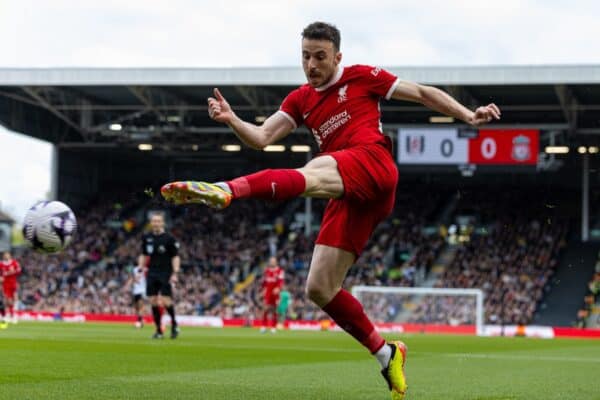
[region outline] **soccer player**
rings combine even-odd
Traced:
[[[180,267],[180,258],[178,254],[179,244],[175,238],[165,231],[164,215],[160,213],[153,213],[150,218],[151,232],[142,237],[142,253],[138,259],[138,266],[148,265],[146,292],[150,302],[154,321],[156,328],[153,338],[160,339],[164,338],[161,323],[160,305],[164,306],[171,319],[171,338],[176,339],[179,334],[172,297],[172,285],[177,284],[177,277]]]
[[[6,318],[6,322],[17,323],[17,317],[14,309],[18,299],[18,277],[21,273],[21,268],[19,262],[15,259],[13,259],[9,251],[5,251],[3,254],[3,259],[0,268],[3,279],[3,291],[8,311],[8,315]]]
[[[265,269],[263,275],[262,287],[263,299],[263,317],[261,331],[263,334],[270,327],[272,333],[276,333],[277,317],[276,306],[277,306],[280,294],[281,288],[284,282],[284,270],[278,265],[276,257],[270,257],[268,264]],[[271,315],[271,319],[269,322],[269,315]]]
[[[291,295],[287,288],[286,284],[284,283],[281,289],[277,306],[277,313],[280,325],[283,327],[287,318],[288,311],[291,300]]]
[[[136,328],[142,328],[144,324],[143,317],[144,306],[143,302],[146,295],[146,267],[138,265],[133,269],[132,273],[125,286],[132,289],[133,303],[136,314]]]
[[[494,103],[471,111],[439,89],[402,80],[381,68],[365,65],[341,66],[342,54],[340,50],[340,32],[334,25],[315,21],[303,30],[301,48],[302,64],[308,83],[294,90],[284,99],[280,109],[259,126],[240,119],[217,88],[208,100],[208,111],[211,118],[230,127],[243,143],[255,149],[261,149],[280,140],[302,124],[308,127],[322,152],[300,169],[269,169],[224,182],[211,183],[191,181],[166,184],[161,190],[164,197],[175,204],[200,203],[218,209],[226,208],[233,200],[252,198],[280,201],[300,196],[330,199],[324,214],[314,250],[306,285],[307,296],[330,316],[336,323],[370,351],[380,364],[393,399],[403,399],[407,388],[404,370],[406,347],[401,341],[387,343],[374,327],[356,298],[341,287],[347,272],[363,249],[374,229],[393,209],[398,176],[390,141],[381,131],[379,104],[381,99],[394,99],[418,102],[435,111],[477,126],[500,118],[500,110]]]

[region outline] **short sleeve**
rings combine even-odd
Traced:
[[[368,90],[375,95],[382,97],[389,101],[396,87],[400,81],[395,75],[379,67],[362,65],[359,66],[361,74],[364,77],[365,83],[368,86]]]
[[[143,238],[142,236],[141,246],[142,254],[146,256],[150,255],[147,250],[146,241],[146,236],[144,236]]]
[[[172,257],[174,257],[178,255],[178,253],[180,245],[178,241],[173,237],[171,237],[171,239],[169,249],[169,255]]]
[[[288,94],[288,95],[283,101],[277,113],[280,113],[289,120],[293,123],[295,129],[303,123],[303,119],[301,105],[301,93],[300,89],[296,89]]]

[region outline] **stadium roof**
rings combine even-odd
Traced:
[[[269,68],[98,68],[0,69],[0,123],[9,129],[65,146],[134,146],[140,142],[189,144],[231,140],[228,129],[211,121],[206,114],[206,97],[212,94],[212,87],[219,86],[240,117],[250,120],[257,120],[275,111],[287,93],[305,81],[301,68],[293,67]],[[558,65],[552,66],[408,67],[387,67],[400,78],[441,87],[470,107],[495,102],[503,109],[503,118],[498,127],[535,126],[551,131],[564,133],[567,138],[600,133],[600,65]],[[401,125],[429,124],[432,112],[417,104],[393,101],[381,103],[385,129],[393,129]],[[294,135],[293,142],[310,142],[310,135]]]
[[[65,86],[150,85],[183,86],[229,85],[261,85],[292,86],[304,83],[305,79],[301,69],[296,67],[248,67],[246,68],[54,68],[44,69],[10,68],[0,69],[0,86],[56,85]],[[388,70],[404,79],[434,85],[528,85],[551,84],[600,84],[600,65],[543,65],[541,66],[500,66],[440,67],[389,67]]]

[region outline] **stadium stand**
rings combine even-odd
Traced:
[[[587,285],[588,291],[583,300],[583,306],[579,311],[577,317],[577,326],[584,328],[586,327],[595,328],[600,327],[600,252],[596,261],[594,274]]]
[[[458,247],[454,258],[436,283],[434,287],[465,288],[482,288],[485,295],[485,322],[492,323],[526,324],[531,322],[537,307],[557,267],[561,250],[565,247],[569,224],[567,219],[554,212],[551,205],[540,204],[541,195],[537,192],[522,193],[518,199],[512,196],[510,191],[500,191],[491,197],[489,193],[469,193],[463,196],[455,212],[455,216],[467,215],[475,217],[478,225],[485,228],[473,234],[468,242]],[[472,323],[473,314],[463,315],[458,310],[473,309],[447,298],[428,298],[428,302],[419,306],[413,317],[415,322],[441,323],[460,322]]]
[[[176,292],[177,313],[187,315],[210,315],[251,320],[260,318],[260,292],[261,266],[270,255],[275,255],[286,272],[286,284],[293,298],[288,315],[290,319],[317,320],[327,317],[304,297],[303,289],[316,233],[306,237],[300,227],[290,228],[293,214],[303,211],[303,200],[287,205],[239,202],[223,212],[216,213],[202,207],[169,207],[139,196],[118,204],[112,197],[99,199],[80,212],[78,237],[67,251],[59,255],[45,256],[27,251],[22,255],[24,270],[21,286],[22,308],[44,311],[126,314],[132,313],[130,295],[122,288],[137,260],[144,219],[150,209],[165,209],[172,232],[182,241],[183,276]],[[409,286],[421,285],[426,277],[437,276],[434,287],[481,288],[485,291],[485,322],[495,324],[530,324],[549,288],[569,233],[569,212],[555,212],[554,205],[539,201],[540,194],[534,191],[523,193],[521,199],[511,199],[510,191],[492,196],[487,191],[462,193],[446,223],[458,221],[467,216],[469,237],[465,243],[453,245],[445,228],[426,233],[428,229],[442,222],[438,217],[448,202],[448,192],[441,191],[429,196],[417,189],[408,194],[401,187],[395,213],[379,227],[349,275],[344,285]],[[473,324],[473,299],[429,298],[418,301],[408,321],[414,323]],[[394,302],[384,298],[362,299],[367,311],[378,322],[398,322],[406,300]],[[597,322],[599,274],[589,283],[590,293],[577,321],[580,326],[595,326]],[[440,274],[431,274],[431,269],[443,252],[454,247],[454,256]],[[320,220],[326,201],[314,201],[315,220]]]
[[[22,256],[24,268],[21,297],[24,307],[35,310],[126,314],[132,312],[130,297],[122,288],[137,260],[147,211],[163,207],[172,231],[182,244],[183,275],[176,292],[177,313],[189,315],[211,315],[252,320],[260,316],[260,285],[262,266],[269,256],[275,255],[286,272],[286,285],[292,296],[289,319],[316,320],[327,317],[306,299],[303,292],[315,235],[306,236],[300,227],[290,229],[293,215],[303,209],[302,199],[290,204],[266,204],[250,201],[236,203],[219,214],[202,207],[171,207],[138,198],[116,206],[114,200],[101,199],[80,214],[78,240],[64,253],[57,256],[44,256],[29,252]],[[463,244],[450,245],[447,229],[430,229],[441,224],[440,216],[447,207],[450,192],[442,190],[430,194],[425,187],[411,189],[399,188],[396,211],[376,231],[345,282],[347,289],[357,284],[380,286],[417,286],[429,277],[438,277],[432,283],[434,287],[481,288],[485,291],[485,319],[487,323],[529,324],[548,288],[569,232],[569,221],[554,210],[552,205],[541,203],[537,192],[524,193],[518,200],[512,199],[508,190],[505,195],[487,191],[462,193],[446,223],[468,216],[472,224],[468,240]],[[422,323],[473,324],[472,304],[461,300],[431,297],[418,302],[408,322]],[[383,299],[363,300],[368,313],[377,321],[396,321],[406,304]],[[432,274],[432,267],[447,248],[454,248],[454,256],[442,270]],[[314,220],[319,220],[327,202],[313,201]]]
[[[275,255],[286,270],[287,284],[293,299],[290,316],[299,319],[317,319],[324,316],[303,296],[303,285],[307,273],[315,235],[305,236],[302,229],[288,230],[281,215],[301,211],[304,202],[298,201],[291,206],[269,205],[249,201],[237,203],[220,214],[200,207],[166,208],[172,232],[182,241],[181,252],[184,274],[177,292],[178,312],[184,314],[218,315],[253,318],[258,312],[259,298],[260,267],[269,255]],[[119,313],[131,313],[129,296],[122,289],[130,271],[137,261],[142,227],[134,228],[136,220],[122,212],[123,208],[130,210],[141,204],[140,200],[115,209],[114,202],[104,199],[83,212],[77,241],[64,253],[57,256],[45,256],[27,251],[23,256],[26,273],[22,276],[23,306],[37,310]],[[430,267],[443,242],[440,238],[428,240],[421,234],[426,214],[435,211],[437,199],[432,198],[425,202],[414,201],[414,196],[400,196],[399,202],[405,210],[412,210],[403,217],[398,212],[379,228],[355,266],[347,282],[348,287],[358,283],[414,286],[418,270],[422,276]],[[315,219],[319,220],[326,202],[317,200],[314,204]],[[123,223],[111,227],[109,222],[120,216]],[[155,209],[154,204],[143,204],[143,210]],[[143,216],[145,211],[138,210],[135,214]]]

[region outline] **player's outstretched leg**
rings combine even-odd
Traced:
[[[213,183],[190,181],[168,183],[161,188],[161,193],[166,200],[176,204],[188,204],[192,203],[203,204],[216,209],[227,208],[233,199],[246,198],[255,198],[279,201],[297,197],[305,191],[306,183],[304,176],[295,169],[267,169],[253,174],[237,178],[232,181]]]
[[[339,198],[344,192],[344,187],[342,179],[337,167],[337,161],[331,155],[323,155],[315,158],[299,169],[267,169],[229,181],[213,183],[190,181],[168,183],[161,188],[161,194],[166,200],[176,204],[190,204],[195,203],[204,204],[215,209],[222,209],[228,206],[233,199],[252,198],[267,200],[281,201],[291,199],[303,195],[308,197],[327,198]]]

